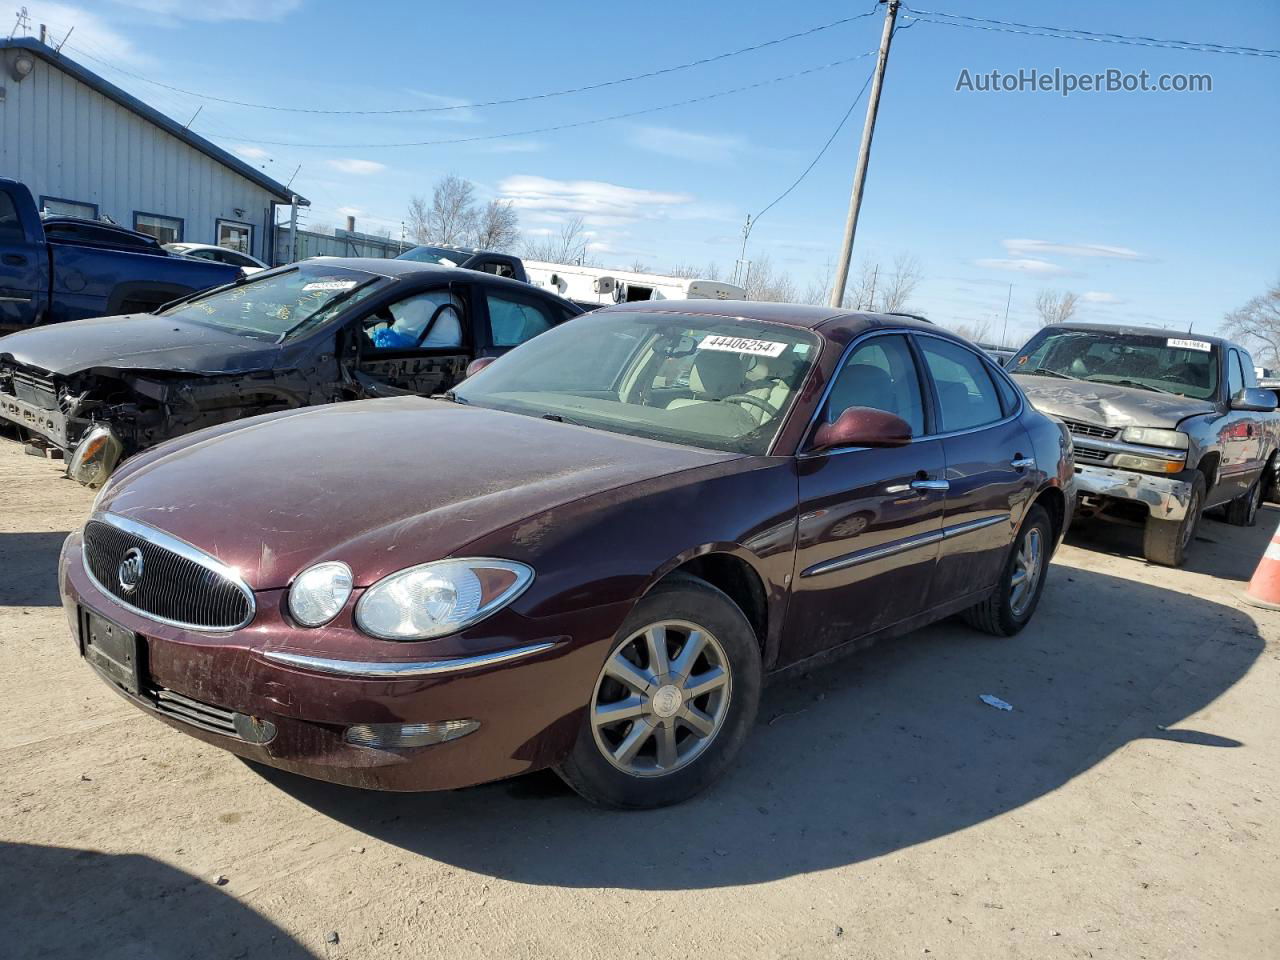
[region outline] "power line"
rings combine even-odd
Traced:
[[[851,103],[836,127],[813,159],[796,180],[752,218],[752,225],[758,222],[762,216],[791,193],[810,173],[825,154],[842,130],[870,84],[874,75],[872,71]]]
[[[703,102],[806,76],[872,56],[877,52],[873,50],[803,70],[713,93],[655,106],[583,120],[493,134],[456,138],[388,143],[304,143],[255,139],[236,136],[231,138],[243,143],[272,146],[325,149],[371,149],[453,145],[548,133],[630,118]]]
[[[909,19],[949,26],[1000,32],[1107,43],[1185,50],[1197,52],[1280,58],[1280,50],[1196,41],[1166,39],[1136,35],[1090,31],[1076,28],[1036,25],[911,8],[904,5]]]
[[[866,13],[850,16],[807,29],[730,51],[684,63],[623,77],[565,89],[502,99],[428,107],[384,109],[320,109],[256,103],[195,92],[159,81],[127,70],[100,58],[76,45],[66,45],[96,62],[107,64],[124,75],[168,90],[208,101],[262,110],[322,115],[394,115],[435,113],[536,101],[593,91],[640,80],[653,78],[713,63],[806,37],[871,16],[876,12],[874,8]]]

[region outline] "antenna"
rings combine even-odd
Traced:
[[[16,13],[16,21],[9,35],[9,39],[12,39],[20,27],[23,31],[22,35],[26,37],[30,24],[30,19],[27,7],[23,5]]]
[[[75,27],[74,24],[67,32],[55,48],[54,52],[59,54],[62,47],[66,42],[74,31]]]

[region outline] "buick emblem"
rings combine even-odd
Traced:
[[[118,579],[121,589],[126,593],[131,593],[138,585],[142,577],[144,565],[143,555],[137,547],[133,547],[126,552],[118,568]]]

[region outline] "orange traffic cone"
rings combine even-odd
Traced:
[[[1280,610],[1280,527],[1279,525],[1259,563],[1242,599],[1254,606],[1272,610]]]

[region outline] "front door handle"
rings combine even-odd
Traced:
[[[1034,457],[1023,457],[1020,454],[1010,461],[1010,466],[1017,470],[1021,470],[1034,467],[1036,464]]]
[[[6,254],[1,258],[4,265],[15,266],[23,266],[27,265],[28,261],[26,257],[18,254]]]
[[[928,479],[918,479],[911,481],[910,486],[913,490],[922,491],[948,491],[950,487],[948,480]]]

